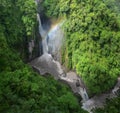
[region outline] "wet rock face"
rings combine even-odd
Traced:
[[[37,13],[37,17],[39,24],[39,34],[41,35],[42,39],[43,54],[46,53],[47,53],[51,54],[54,58],[55,60],[60,61],[60,59],[61,53],[60,53],[63,41],[64,35],[64,34],[61,27],[62,27],[63,23],[64,23],[63,21],[59,21],[59,22],[54,24],[54,23],[52,24],[48,22],[50,20],[48,20],[44,22],[40,21],[42,20],[39,13],[38,15]]]
[[[51,28],[49,32],[48,31],[48,35],[46,39],[47,41],[48,49],[48,53],[52,54],[53,57],[54,55],[54,59],[58,61],[60,61],[60,53],[61,55],[60,50],[62,46],[64,34],[61,28],[62,23],[59,23],[57,24]]]

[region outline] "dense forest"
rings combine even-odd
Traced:
[[[39,75],[35,72],[32,69],[27,63],[27,61],[29,54],[27,46],[28,46],[28,41],[36,38],[37,20],[36,13],[39,12],[41,16],[45,16],[48,18],[63,18],[65,21],[63,27],[65,34],[65,43],[62,49],[62,63],[67,69],[71,70],[75,70],[82,78],[88,88],[89,96],[102,93],[112,88],[115,84],[120,73],[120,8],[120,4],[119,0],[78,0],[42,0],[37,7],[34,0],[0,0],[0,113],[88,113],[82,109],[80,104],[77,98],[73,94],[67,86],[62,84],[50,77],[45,78]],[[107,104],[106,104],[104,109],[98,109],[93,112],[97,113],[120,113],[120,109],[119,107],[120,101],[120,97],[111,100],[107,100]]]

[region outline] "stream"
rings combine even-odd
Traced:
[[[82,108],[90,113],[92,113],[92,109],[102,107],[104,107],[105,103],[107,98],[112,98],[117,97],[117,92],[120,88],[120,78],[118,78],[118,82],[117,83],[113,89],[107,93],[106,93],[90,98],[88,96],[85,85],[81,78],[75,72],[71,71],[70,71],[66,73],[62,66],[59,62],[60,58],[59,59],[60,54],[60,50],[63,42],[64,34],[61,28],[61,27],[64,22],[62,21],[61,21],[57,23],[52,27],[48,30],[44,29],[42,26],[41,20],[40,18],[40,14],[37,14],[37,18],[39,23],[39,32],[42,38],[43,55],[33,60],[29,63],[33,68],[35,70],[41,75],[45,76],[45,75],[49,73],[49,74],[53,76],[55,80],[57,80],[61,81],[61,82],[66,84],[70,87],[74,94],[77,94],[81,96],[82,100]],[[39,1],[40,0],[36,0],[36,5]]]

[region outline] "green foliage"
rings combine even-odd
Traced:
[[[6,36],[7,41],[10,46],[14,46],[18,47],[18,45],[19,47],[18,42],[22,42],[23,31],[24,27],[22,26],[23,24],[21,22],[21,15],[18,7],[16,7],[16,2],[11,0],[7,1],[8,0],[1,0],[0,3],[0,10],[1,8],[0,15],[0,23],[4,31],[3,31],[5,36]]]
[[[107,90],[113,86],[116,80],[116,79],[120,72],[119,65],[120,64],[119,59],[120,56],[118,51],[120,51],[119,46],[118,46],[120,42],[120,34],[119,29],[120,31],[120,26],[117,14],[109,9],[106,5],[105,3],[99,2],[98,1],[90,2],[89,1],[89,0],[85,2],[81,2],[80,6],[81,10],[76,7],[72,9],[67,23],[66,24],[66,29],[69,34],[67,40],[68,46],[67,48],[69,52],[68,56],[69,58],[69,62],[72,62],[72,66],[69,67],[74,68],[77,70],[77,71],[82,77],[89,89],[93,93],[99,93]],[[86,4],[81,6],[84,3]],[[104,84],[104,88],[103,86],[102,84]]]
[[[64,17],[63,16],[63,15],[66,16],[66,13],[69,13],[70,7],[70,0],[65,0],[67,1],[61,0],[57,1],[59,0],[44,0],[46,1],[42,1],[40,4],[39,8],[38,8],[41,14],[46,13],[44,14],[49,17],[53,16],[51,17],[56,17],[56,18],[60,16]]]
[[[24,3],[23,0],[18,0],[17,5],[19,7],[22,14],[22,20],[25,26],[27,35],[30,36],[32,35],[34,28],[36,17],[36,8],[35,1],[33,0],[24,0]]]
[[[43,9],[39,12],[42,13],[44,12],[48,17],[51,16],[56,16],[54,17],[58,16],[59,12],[59,6],[58,8],[57,3],[60,1],[54,0],[44,0],[46,1],[42,1],[42,4],[41,2],[39,7],[44,7],[40,9]]]
[[[25,50],[27,45],[27,41],[34,38],[35,32],[34,32],[36,20],[36,8],[34,0],[25,0],[27,1],[19,0],[0,0],[0,10],[1,8],[0,15],[0,25],[4,34],[7,42],[9,46],[17,51],[19,51],[21,56],[24,57],[26,57],[26,51],[28,50]]]
[[[79,111],[83,111],[81,112],[86,113],[81,109],[79,108],[79,104],[77,100],[70,91],[69,88],[59,83],[52,78],[53,77],[44,78],[33,72],[32,72],[31,68],[30,68],[24,64],[20,61],[18,56],[7,48],[8,49],[8,53],[6,54],[2,54],[1,59],[5,58],[2,64],[2,66],[0,62],[0,67],[4,66],[3,67],[0,73],[0,112],[5,113],[12,113],[16,112],[23,113],[23,112],[28,113],[32,112],[33,113],[57,113],[55,112],[62,113],[71,113],[71,110],[75,112],[73,113],[79,113]]]

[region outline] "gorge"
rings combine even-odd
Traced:
[[[82,108],[86,110],[91,113],[92,113],[92,109],[96,108],[100,108],[104,107],[105,103],[106,103],[106,99],[110,99],[116,97],[120,94],[117,93],[119,89],[120,91],[120,81],[118,77],[118,82],[116,86],[110,91],[106,93],[97,96],[97,95],[89,99],[86,89],[86,87],[81,78],[75,72],[71,71],[70,71],[66,73],[66,69],[65,71],[62,65],[61,67],[60,60],[60,50],[63,43],[64,35],[63,30],[62,32],[61,27],[64,22],[62,21],[59,22],[54,25],[53,26],[53,27],[49,29],[51,30],[43,29],[40,17],[40,14],[37,14],[37,16],[39,24],[39,32],[42,38],[43,55],[42,55],[39,57],[30,62],[30,64],[39,74],[44,76],[44,75],[48,73],[54,77],[54,79],[55,79],[64,83],[68,85],[72,90],[74,94],[77,94],[81,96],[82,100]],[[36,1],[36,3],[37,5],[39,1]],[[45,26],[45,23],[44,24]]]
[[[0,70],[0,113],[120,113],[120,6],[119,0],[45,0],[1,0],[0,3]]]

